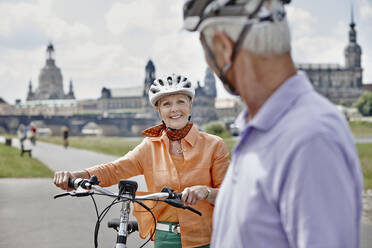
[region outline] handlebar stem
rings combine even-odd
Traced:
[[[130,208],[130,200],[127,200],[123,201],[121,210],[120,211],[120,218],[119,229],[117,235],[117,242],[115,248],[126,248],[127,237],[128,235],[127,231],[129,218]]]

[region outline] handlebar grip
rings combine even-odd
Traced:
[[[174,193],[174,197],[178,199],[181,199],[182,197],[182,193]]]
[[[77,189],[79,186],[83,188],[84,189],[91,189],[91,186],[94,185],[98,185],[99,182],[95,176],[93,176],[88,180],[89,179],[75,178],[70,178],[68,182],[68,187],[72,188],[73,189]]]
[[[137,231],[138,231],[138,222],[136,221],[130,221],[129,220],[127,229],[129,233],[131,233]]]
[[[70,188],[74,188],[75,190],[74,183],[76,179],[77,178],[69,178],[68,183],[68,187]]]

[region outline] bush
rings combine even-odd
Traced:
[[[222,137],[222,138],[231,137],[231,134],[226,131],[225,124],[221,122],[215,121],[214,121],[207,123],[204,127],[205,131],[210,134],[216,135]]]
[[[372,116],[372,92],[368,91],[367,91],[362,94],[362,95],[354,105],[363,116]]]

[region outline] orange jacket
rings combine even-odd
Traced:
[[[101,186],[105,187],[118,183],[120,179],[124,179],[143,174],[145,178],[149,192],[159,192],[164,187],[171,187],[177,192],[182,192],[184,188],[196,185],[206,185],[214,188],[218,188],[222,182],[229,163],[229,152],[222,139],[216,136],[200,132],[194,125],[185,138],[181,140],[184,157],[184,164],[182,169],[178,172],[169,153],[169,140],[167,136],[164,132],[160,137],[147,137],[135,148],[124,156],[113,162],[100,165],[87,169],[88,174],[97,176]],[[212,228],[212,218],[214,206],[206,201],[202,200],[192,207],[203,213],[201,217],[187,210],[177,209],[181,232],[182,247],[191,247],[202,246],[210,243]],[[138,221],[140,236],[144,238],[155,229],[152,217],[147,211],[135,204],[133,212]],[[153,210],[156,218],[165,210],[165,203],[160,203],[146,202],[146,205],[151,207],[155,206]]]

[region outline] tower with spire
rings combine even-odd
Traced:
[[[349,36],[349,41],[344,51],[345,59],[345,68],[355,75],[355,80],[353,83],[353,85],[359,88],[363,87],[362,86],[362,75],[361,60],[362,50],[360,46],[357,42],[357,33],[355,27],[356,25],[354,21],[353,8],[351,8],[351,20],[349,25],[350,29],[348,34]]]
[[[73,88],[73,83],[72,79],[70,79],[69,86],[69,90],[66,96],[66,99],[75,99]]]
[[[32,89],[32,82],[30,79],[29,84],[27,98],[27,100],[35,98],[34,97],[34,93]]]
[[[213,120],[217,120],[218,118],[215,108],[215,99],[217,95],[215,78],[213,73],[208,66],[205,71],[204,82],[204,86],[202,86],[198,80],[195,90],[195,96],[193,100],[193,108],[192,119],[197,125],[201,125]]]
[[[148,98],[148,93],[151,85],[156,78],[155,77],[155,67],[153,62],[150,58],[146,65],[145,70],[145,77],[144,82],[143,95],[145,103],[146,108],[148,108],[148,110],[151,106],[150,102]]]
[[[148,97],[148,92],[150,88],[151,85],[156,78],[155,77],[155,68],[154,64],[151,59],[147,62],[145,69],[144,89],[143,95],[146,97]]]
[[[214,75],[212,71],[208,66],[206,69],[204,81],[205,83],[205,91],[207,96],[214,97],[214,99],[217,95],[216,87],[216,83]]]

